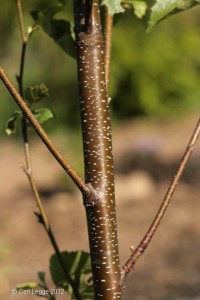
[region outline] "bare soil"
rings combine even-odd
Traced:
[[[137,246],[154,217],[165,193],[170,180],[176,168],[198,118],[197,114],[174,120],[156,121],[142,120],[130,121],[121,125],[114,130],[114,146],[116,177],[116,197],[118,214],[119,244],[121,262],[122,266],[130,254],[130,246]],[[186,169],[167,213],[160,227],[149,248],[136,265],[136,268],[128,278],[123,298],[127,300],[195,300],[200,299],[200,166],[200,144],[199,142]],[[49,258],[54,251],[42,227],[37,221],[33,212],[37,209],[26,178],[18,163],[23,161],[23,148],[9,138],[1,139],[0,146],[0,290],[0,299],[15,300],[38,299],[33,295],[12,295],[12,289],[19,283],[37,280],[37,271],[46,271],[48,284],[53,287],[49,274]],[[81,200],[80,194],[63,183],[66,177],[61,169],[38,139],[34,139],[31,149],[34,174],[39,189],[51,224],[61,250],[72,250],[83,249],[88,251],[88,243],[84,209]],[[66,295],[58,295],[57,300],[66,299]]]

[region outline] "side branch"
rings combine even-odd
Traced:
[[[19,20],[20,29],[23,43],[26,44],[28,40],[27,36],[26,35],[24,26],[23,15],[22,11],[21,2],[20,0],[16,0],[18,14]]]
[[[33,115],[31,111],[23,99],[17,91],[6,74],[5,73],[2,67],[0,65],[0,77],[2,81],[22,111],[44,143],[55,158],[72,179],[82,193],[87,196],[92,192],[91,190],[79,176],[64,157],[62,155],[50,139],[42,127],[38,122],[36,118]]]
[[[142,240],[135,250],[133,250],[131,255],[130,257],[125,264],[122,270],[122,275],[121,280],[123,283],[125,279],[131,270],[133,269],[136,262],[144,252],[150,243],[150,242],[154,235],[161,221],[170,202],[177,185],[186,165],[192,153],[200,133],[200,119],[199,119],[197,124],[190,141],[184,154],[181,160],[178,168],[172,180],[158,212],[155,218],[143,239]]]
[[[61,267],[65,275],[65,276],[72,288],[75,296],[77,300],[81,300],[81,297],[75,283],[70,274],[66,266],[61,253],[54,235],[52,230],[47,216],[44,209],[39,193],[33,178],[31,170],[31,166],[29,162],[27,166],[29,168],[27,169],[22,165],[20,165],[24,171],[27,176],[31,186],[38,207],[39,213],[35,212],[35,214],[37,217],[39,221],[44,227],[44,228],[48,235],[52,245],[54,249]]]
[[[104,31],[105,43],[105,51],[104,49],[105,54],[104,54],[105,72],[106,83],[107,93],[108,91],[109,86],[110,68],[111,50],[112,36],[112,34],[113,18],[108,12],[107,6],[105,9],[105,27]]]

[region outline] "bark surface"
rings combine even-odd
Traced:
[[[105,78],[104,55],[104,47],[100,23],[98,1],[88,1],[84,7],[80,0],[75,0],[76,37],[78,65],[79,89],[84,152],[85,172],[85,181],[93,190],[96,196],[84,198],[84,203],[86,210],[93,273],[95,293],[95,299],[102,299],[107,300],[116,299],[120,299],[121,295],[120,278],[120,271],[118,251],[114,184],[113,156],[112,151],[112,138],[110,118],[107,95]]]

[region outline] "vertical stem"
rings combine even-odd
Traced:
[[[23,43],[27,43],[28,40],[25,32],[24,24],[23,15],[22,11],[21,0],[16,0],[18,14],[19,18],[19,22],[21,34],[23,42]]]
[[[76,37],[78,66],[79,88],[82,128],[84,152],[85,174],[85,179],[86,183],[92,186],[96,193],[96,198],[88,197],[84,197],[84,202],[86,211],[93,273],[95,296],[95,300],[100,299],[106,300],[117,299],[121,298],[120,273],[116,220],[115,196],[114,191],[113,154],[112,153],[112,140],[110,118],[107,98],[104,62],[104,45],[101,30],[98,1],[85,1],[85,7],[82,7],[82,0],[74,0],[76,31]]]
[[[110,66],[111,52],[112,35],[113,17],[109,14],[108,9],[109,8],[105,7],[105,27],[104,31],[105,41],[105,53],[104,57],[105,67],[105,73],[107,92],[109,88]]]
[[[24,146],[25,156],[26,162],[26,166],[24,170],[29,180],[30,185],[35,197],[37,205],[39,210],[39,214],[37,214],[47,233],[54,249],[61,267],[62,268],[66,278],[71,286],[74,294],[77,300],[81,300],[78,290],[75,283],[67,269],[63,258],[58,246],[54,235],[51,229],[48,219],[41,201],[39,193],[32,174],[32,169],[30,153],[29,144],[28,127],[25,113],[23,114],[22,123],[22,134]],[[23,80],[25,61],[26,52],[28,40],[26,36],[24,27],[23,18],[23,14],[21,4],[21,0],[16,0],[20,27],[23,44],[22,45],[19,76],[17,76],[17,79],[19,87],[19,92],[22,98],[24,94]],[[55,298],[50,296],[53,300]]]
[[[22,47],[21,56],[20,71],[19,76],[17,76],[17,79],[19,87],[19,92],[23,99],[24,95],[23,82],[24,66],[25,64],[25,59],[27,46],[27,42],[23,42]]]

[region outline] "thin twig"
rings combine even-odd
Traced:
[[[32,190],[34,194],[39,211],[39,214],[35,213],[38,218],[40,222],[44,227],[44,228],[48,235],[57,257],[61,267],[67,280],[71,286],[73,290],[73,292],[77,300],[81,300],[81,296],[80,296],[78,291],[76,285],[67,269],[61,253],[54,235],[50,225],[46,214],[37,188],[34,180],[32,174],[30,164],[28,170],[24,167],[21,165],[23,169],[29,180]],[[28,156],[29,154],[28,147],[26,147],[26,151],[28,151]]]
[[[25,59],[26,54],[27,42],[22,44],[21,58],[20,69],[20,74],[22,75],[16,76],[19,87],[19,92],[22,97],[24,97],[24,92],[23,83],[23,79],[22,81],[24,71]]]
[[[42,204],[34,179],[32,174],[32,170],[30,152],[29,146],[28,131],[27,121],[25,115],[24,115],[22,119],[22,134],[24,146],[25,158],[26,162],[26,166],[25,168],[22,164],[21,166],[23,169],[29,180],[31,188],[34,194],[36,201],[38,207],[46,230],[48,230],[49,226],[49,223]],[[19,87],[19,92],[22,97],[23,97],[24,91],[23,84],[23,80],[25,61],[28,38],[26,37],[23,18],[23,13],[21,4],[21,0],[16,0],[17,4],[17,8],[19,21],[22,40],[22,47],[20,65],[20,69],[19,76],[17,76],[17,79]]]
[[[26,167],[21,165],[24,171],[27,176],[32,190],[36,200],[37,206],[39,210],[39,215],[37,212],[36,214],[44,227],[48,235],[56,254],[61,267],[62,268],[66,278],[71,286],[74,294],[77,299],[81,300],[80,296],[75,283],[67,269],[61,253],[60,251],[54,235],[52,231],[46,214],[33,176],[32,169],[30,153],[29,145],[28,128],[27,120],[25,115],[23,115],[22,122],[22,132],[24,147],[26,163]],[[23,97],[23,91],[24,93],[23,84],[23,78],[25,62],[26,51],[27,47],[28,39],[25,34],[23,19],[23,14],[20,0],[17,0],[18,15],[19,19],[21,34],[23,43],[22,44],[21,59],[19,76],[16,77],[18,82],[20,95]],[[55,297],[51,297],[52,299]]]
[[[108,10],[106,6],[105,8],[105,27],[104,29],[105,45],[104,61],[105,65],[105,74],[107,91],[108,93],[109,86],[110,68],[111,50],[112,38],[112,34],[113,18],[108,12]]]
[[[6,74],[1,66],[0,67],[0,77],[2,81],[16,102],[37,133],[43,141],[44,143],[55,158],[72,179],[82,193],[87,196],[93,193],[92,189],[86,184],[71,166],[68,162],[62,155],[50,139],[42,127],[34,116],[29,108],[26,103],[17,91],[16,89]]]
[[[71,286],[76,299],[81,300],[81,298],[78,291],[76,286],[70,274],[67,269],[61,253],[50,225],[41,200],[38,190],[33,177],[32,170],[30,154],[30,153],[27,130],[27,123],[26,119],[23,119],[22,126],[23,124],[23,133],[24,143],[25,153],[26,163],[26,167],[25,167],[21,165],[24,171],[27,176],[32,190],[36,200],[37,205],[39,210],[39,214],[36,213],[39,219],[48,235],[57,257],[61,267],[64,273],[67,280]]]
[[[20,168],[21,166],[24,172],[27,176],[32,190],[34,194],[39,211],[40,214],[42,219],[42,222],[46,230],[48,231],[50,225],[47,217],[42,203],[40,197],[39,193],[34,180],[33,177],[32,173],[31,166],[29,166],[29,169],[24,166],[21,164],[20,163]],[[29,154],[29,150],[27,150],[28,146],[28,145],[29,144],[25,145],[26,150],[24,151],[28,151],[28,156]]]
[[[172,180],[158,212],[154,220],[151,225],[146,234],[135,250],[133,250],[131,255],[130,257],[125,264],[122,270],[122,275],[121,279],[123,283],[125,279],[131,270],[133,269],[136,262],[144,252],[150,243],[150,242],[159,226],[160,223],[171,200],[174,192],[181,176],[188,161],[192,153],[198,138],[200,131],[200,119],[199,119],[195,129],[186,150],[181,160],[178,168]]]
[[[61,253],[50,225],[46,214],[37,188],[31,172],[31,167],[29,164],[29,169],[26,169],[24,166],[20,165],[23,169],[29,180],[32,190],[34,194],[39,211],[39,215],[37,212],[36,215],[40,222],[44,227],[44,228],[48,235],[57,257],[61,267],[64,273],[67,280],[71,286],[73,290],[73,292],[77,300],[81,300],[81,296],[80,296],[74,281],[73,280],[70,274],[67,269]],[[29,157],[29,155],[28,144],[26,146],[26,150]]]
[[[32,188],[36,201],[38,207],[43,220],[44,226],[47,231],[49,227],[49,223],[42,204],[34,179],[32,174],[32,170],[30,152],[29,146],[28,131],[27,121],[25,116],[23,116],[22,121],[22,133],[24,148],[26,164],[26,168],[22,165],[21,165],[23,169],[29,180],[31,188]],[[22,47],[20,65],[20,69],[19,76],[17,76],[17,79],[19,87],[19,92],[22,97],[24,93],[23,82],[24,71],[26,52],[28,40],[28,39],[25,33],[24,23],[23,18],[23,13],[21,4],[21,0],[16,0],[17,4],[17,8],[20,27],[22,42]]]
[[[16,0],[18,16],[20,28],[21,35],[22,41],[21,61],[20,66],[20,72],[18,77],[17,75],[17,79],[19,86],[19,92],[22,97],[23,97],[23,77],[25,61],[26,47],[28,42],[28,38],[26,35],[25,30],[23,17],[23,13],[21,4],[21,0]]]
[[[19,20],[20,29],[23,42],[23,43],[27,43],[28,39],[25,32],[23,17],[21,2],[20,0],[16,0],[17,6],[17,8]]]

